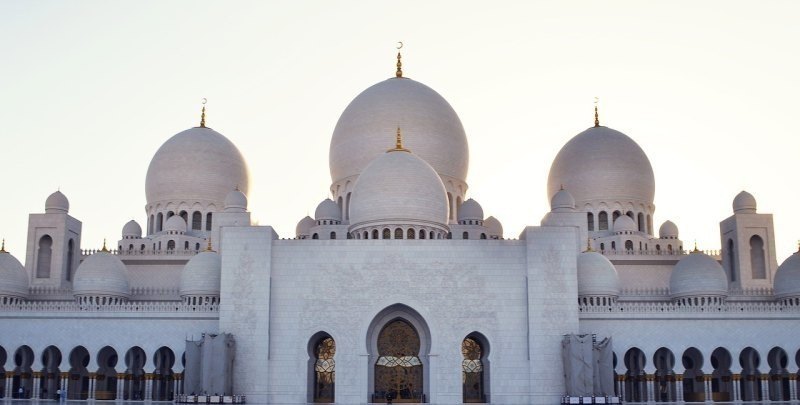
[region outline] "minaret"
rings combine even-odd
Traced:
[[[774,228],[772,214],[756,213],[756,199],[749,193],[743,190],[735,198],[733,202],[733,215],[720,222],[720,233],[722,252],[722,264],[727,276],[730,286],[736,288],[771,288],[773,284],[773,278],[777,269],[777,262],[775,248]]]
[[[46,286],[60,288],[70,284],[80,261],[81,250],[80,249],[82,225],[80,221],[69,215],[69,201],[63,193],[57,191],[48,197],[45,203],[45,213],[34,213],[29,215],[28,233],[25,266],[31,280],[31,286]]]

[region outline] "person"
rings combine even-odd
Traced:
[[[61,391],[60,389],[57,389],[56,394],[55,400],[60,403]]]
[[[22,399],[24,395],[24,389],[21,385],[18,390],[18,398]]]

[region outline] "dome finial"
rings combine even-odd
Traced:
[[[200,127],[205,128],[205,121],[206,109],[205,104],[207,103],[207,99],[205,98],[203,98],[201,102],[202,104],[201,119],[200,123]]]
[[[401,54],[400,50],[403,46],[403,42],[399,41],[396,48],[398,49],[397,58],[396,69],[397,67],[396,73],[396,77],[398,78],[402,78],[403,76],[402,69]]]
[[[205,251],[210,252],[214,252],[214,251],[212,247],[212,241],[210,235],[207,239],[207,246],[205,250]]]
[[[600,126],[599,118],[598,109],[599,98],[595,96],[594,101],[594,119],[595,119],[594,124],[595,128]]]
[[[692,252],[693,253],[697,253],[701,251],[698,248],[697,241],[695,238],[694,243],[694,248]]]
[[[396,144],[394,148],[390,149],[386,152],[400,151],[409,152],[409,150],[403,147],[402,140],[402,136],[400,127],[398,125],[396,135]]]
[[[5,240],[3,237],[0,247],[0,253],[8,253],[5,249]]]
[[[587,236],[587,246],[585,251],[583,252],[592,252],[594,251],[591,246],[591,236]]]
[[[106,252],[106,253],[110,251],[107,248],[106,243],[106,239],[104,238],[103,242],[103,246],[101,250],[102,252]]]

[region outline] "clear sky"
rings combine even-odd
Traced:
[[[719,249],[719,221],[732,214],[731,199],[744,188],[756,196],[760,212],[774,213],[779,263],[797,249],[800,230],[798,171],[800,107],[800,1],[561,2],[369,1],[216,2],[206,1],[0,1],[0,170],[4,190],[0,199],[0,236],[7,239],[7,248],[23,262],[28,212],[43,212],[45,198],[59,187],[71,200],[70,214],[83,221],[83,248],[100,248],[104,237],[116,242],[124,223],[131,219],[146,224],[144,184],[147,167],[157,148],[172,135],[199,123],[200,99],[208,98],[208,125],[233,140],[247,159],[251,174],[250,209],[260,224],[273,225],[282,237],[293,237],[295,224],[329,194],[328,146],[339,114],[361,90],[394,74],[395,42],[404,41],[404,74],[437,90],[451,103],[465,125],[470,147],[469,195],[503,223],[507,237],[516,238],[525,225],[537,225],[549,208],[545,190],[549,166],[563,143],[593,124],[593,99],[599,96],[601,123],[632,136],[649,156],[656,178],[655,225],[673,219],[688,246],[696,239],[701,249]]]

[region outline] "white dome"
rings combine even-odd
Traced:
[[[172,215],[166,222],[164,229],[165,231],[170,232],[185,233],[187,230],[187,225],[185,220],[181,217],[177,215]]]
[[[318,205],[315,211],[315,218],[317,221],[324,220],[330,220],[341,221],[341,209],[338,204],[330,199],[325,199]]]
[[[726,296],[728,291],[728,285],[726,275],[721,265],[711,257],[698,251],[695,251],[690,254],[682,258],[673,268],[670,278],[670,294],[672,298],[676,298],[696,296]]]
[[[13,297],[24,299],[28,297],[29,284],[28,283],[28,275],[25,269],[22,265],[16,258],[6,251],[2,250],[0,253],[0,296]]]
[[[338,120],[332,136],[329,155],[330,172],[333,183],[362,173],[367,166],[387,149],[386,134],[392,134],[399,125],[402,129],[405,146],[431,165],[439,175],[453,178],[462,182],[466,181],[469,155],[467,139],[461,121],[449,103],[435,91],[423,84],[407,78],[390,78],[368,88],[351,101]]]
[[[447,229],[449,210],[445,189],[440,178],[430,165],[412,153],[394,150],[381,155],[370,164],[359,177],[353,191],[350,208],[350,222],[354,230],[362,226],[390,224],[401,225],[414,224],[436,226],[443,230]]]
[[[578,296],[619,296],[620,292],[620,283],[618,274],[614,266],[606,257],[599,253],[594,251],[588,251],[579,254],[577,262]]]
[[[671,221],[667,220],[660,226],[659,231],[659,238],[664,239],[676,239],[679,237],[679,233],[677,225]]]
[[[458,221],[467,220],[478,220],[483,221],[484,217],[484,213],[482,208],[480,204],[476,201],[471,198],[462,203],[458,210]]]
[[[490,216],[484,220],[484,226],[489,230],[489,234],[497,236],[502,239],[503,235],[503,229],[502,225],[499,220],[492,216]]]
[[[556,212],[563,212],[574,211],[576,207],[575,204],[575,200],[571,194],[565,189],[561,189],[551,198],[551,211]]]
[[[127,269],[119,258],[107,252],[103,251],[91,255],[84,260],[78,268],[75,275],[73,283],[73,294],[76,296],[110,296],[128,298],[130,297],[130,283]]]
[[[306,216],[299,221],[296,227],[296,237],[298,237],[310,235],[310,229],[316,225],[315,220],[308,216]]]
[[[176,134],[164,143],[155,154],[150,163],[146,178],[146,196],[148,204],[175,202],[193,202],[197,201],[212,202],[218,207],[223,206],[224,200],[230,191],[237,187],[246,195],[249,188],[248,170],[244,159],[235,145],[222,135],[209,128],[203,127],[195,127]]]
[[[548,196],[553,197],[562,187],[569,190],[579,206],[586,202],[620,200],[641,202],[647,204],[653,204],[655,188],[653,171],[648,158],[638,144],[625,134],[603,126],[590,128],[577,135],[564,145],[552,163],[548,180]]]
[[[196,295],[207,296],[220,294],[221,272],[221,258],[219,254],[213,251],[207,250],[199,253],[190,259],[184,267],[181,274],[180,289],[180,296]]]
[[[131,220],[125,224],[122,229],[122,237],[124,238],[126,237],[141,238],[142,234],[142,228],[135,220]]]
[[[224,202],[224,212],[246,212],[248,203],[247,196],[237,188],[229,192],[226,196]]]
[[[636,224],[633,219],[626,215],[621,215],[614,221],[613,228],[613,232],[634,232],[638,230]]]
[[[757,205],[754,196],[746,191],[741,191],[734,199],[732,205],[734,213],[756,213]]]
[[[800,297],[800,250],[785,260],[778,268],[775,274],[774,281],[774,294],[777,299]]]
[[[49,196],[46,200],[45,205],[45,212],[49,214],[56,213],[68,213],[69,209],[69,202],[67,198],[64,194],[59,191],[56,191]]]

